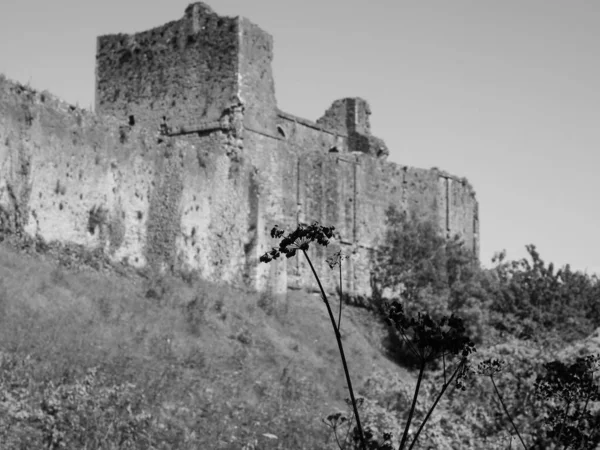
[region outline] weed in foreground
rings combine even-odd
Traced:
[[[474,344],[468,337],[462,320],[454,315],[442,317],[439,321],[435,321],[427,314],[420,314],[415,318],[406,315],[401,304],[397,301],[388,306],[388,324],[395,327],[409,346],[414,355],[419,361],[419,373],[412,402],[400,444],[400,450],[413,448],[421,432],[441,398],[451,383],[456,382],[458,387],[464,390],[463,379],[467,373],[469,356],[475,349]],[[343,292],[342,294],[341,264],[344,258],[341,253],[327,261],[331,269],[340,266],[340,303],[337,323],[327,295],[317,273],[307,252],[312,242],[326,247],[333,237],[335,228],[322,226],[316,222],[308,226],[301,225],[294,231],[286,235],[285,231],[276,226],[271,230],[271,238],[280,239],[279,246],[261,256],[259,261],[268,263],[284,255],[288,258],[294,257],[299,251],[305,256],[320,290],[322,299],[327,309],[337,343],[348,387],[355,425],[351,434],[340,440],[337,433],[339,425],[350,420],[346,417],[338,413],[327,416],[326,425],[333,430],[337,444],[342,450],[349,438],[363,450],[372,449],[387,450],[391,448],[391,433],[384,433],[383,442],[378,443],[369,429],[363,429],[358,409],[361,402],[355,396],[341,338],[340,329]],[[439,393],[426,415],[409,445],[408,437],[425,368],[434,361],[442,359],[444,380]],[[445,365],[457,357],[459,361],[451,369]]]
[[[284,231],[275,226],[271,232],[271,238],[281,238],[279,246],[261,256],[260,261],[267,263],[278,258],[281,254],[285,254],[288,259],[296,255],[297,251],[301,251],[304,255],[318,284],[321,294],[329,315],[334,332],[343,366],[356,422],[358,436],[363,446],[366,450],[366,443],[358,412],[358,408],[346,360],[339,328],[340,323],[336,323],[334,315],[327,296],[324,290],[321,282],[307,253],[311,243],[315,242],[326,247],[333,236],[334,227],[324,227],[315,222],[312,226],[300,226],[293,232],[286,236]]]

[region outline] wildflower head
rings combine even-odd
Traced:
[[[319,225],[317,221],[310,225],[299,225],[296,230],[286,235],[285,231],[281,229],[276,225],[271,231],[271,237],[277,239],[281,239],[278,247],[273,247],[271,250],[260,257],[260,261],[267,263],[277,258],[283,254],[288,258],[294,257],[298,250],[307,251],[311,243],[315,242],[320,245],[327,246],[330,240],[333,236],[334,226],[328,227]]]
[[[486,359],[478,364],[476,372],[478,374],[491,377],[500,372],[504,369],[505,363],[503,360],[495,359]]]
[[[574,363],[569,364],[557,360],[544,364],[545,373],[537,377],[535,384],[535,388],[538,395],[542,398],[551,398],[560,399],[568,403],[587,398],[591,401],[600,401],[600,387],[598,384],[596,372],[600,371],[600,354],[598,355],[591,355],[577,358]]]
[[[327,258],[326,261],[330,268],[332,269],[339,265],[340,265],[343,260],[349,259],[349,255],[345,255],[340,251],[334,253],[331,257]]]
[[[388,307],[387,322],[403,334],[410,337],[413,344],[425,359],[433,359],[443,354],[456,355],[465,358],[475,351],[474,343],[469,339],[462,319],[454,315],[446,316],[436,321],[429,314],[420,313],[415,317],[408,316],[399,302],[395,301]]]

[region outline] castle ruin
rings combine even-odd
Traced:
[[[277,109],[271,64],[273,56],[273,37],[243,17],[220,17],[202,2],[188,6],[182,19],[141,33],[101,36],[97,43],[96,96],[95,114],[66,104],[45,92],[36,92],[0,77],[0,231],[101,250],[112,260],[163,271],[195,271],[208,280],[245,285],[259,290],[283,293],[289,288],[310,288],[314,282],[300,257],[270,265],[259,264],[258,257],[273,245],[268,231],[276,224],[288,229],[315,221],[334,226],[340,234],[329,250],[315,249],[317,270],[327,274],[324,253],[340,249],[353,256],[345,266],[345,292],[369,294],[369,275],[373,252],[384,242],[387,208],[392,205],[436,221],[445,235],[460,235],[469,249],[478,254],[478,206],[473,189],[465,180],[435,169],[418,169],[387,162],[388,149],[383,141],[371,134],[369,122],[370,109],[365,99],[347,98],[335,101],[322,117],[313,122]],[[330,290],[335,284],[334,275],[325,278]]]

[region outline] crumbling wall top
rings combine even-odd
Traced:
[[[361,98],[347,98],[336,100],[320,119],[315,123],[323,127],[348,136],[348,143],[349,151],[362,152],[376,157],[385,159],[389,155],[389,151],[384,141],[372,135],[371,130],[369,117],[371,114],[371,109],[367,101]]]
[[[370,107],[367,101],[361,98],[345,98],[336,100],[332,104],[321,118],[317,119],[317,123],[326,128],[337,131],[341,134],[349,134],[352,132],[357,132],[365,134],[370,134],[370,124],[369,117],[371,113]]]
[[[197,2],[190,4],[186,7],[185,12],[185,17],[190,18],[199,17],[208,15],[212,15],[216,14],[214,10],[209,6],[205,3],[201,2]]]

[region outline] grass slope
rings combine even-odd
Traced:
[[[335,411],[350,412],[344,400],[348,396],[337,347],[324,305],[317,295],[291,291],[286,301],[230,287],[213,285],[190,276],[179,278],[101,268],[96,271],[57,257],[61,252],[28,255],[0,243],[0,449],[229,449],[256,450],[337,449],[332,432],[321,420]],[[341,332],[356,392],[365,397],[360,419],[380,436],[383,431],[392,432],[396,439],[401,435],[415,380],[414,372],[395,364],[384,349],[391,345],[385,324],[364,309],[344,305]],[[450,388],[431,418],[416,448],[446,450],[462,448],[499,449],[518,448],[485,379],[475,379],[466,393]],[[537,342],[504,335],[486,324],[485,345],[478,346],[476,359],[500,356],[513,367],[500,382],[504,395],[510,400],[518,426],[528,429],[534,419],[521,402],[528,389],[514,390],[523,384],[533,383],[518,370],[550,360],[600,352],[600,329],[585,339],[568,344],[559,338]],[[420,422],[440,387],[440,371],[431,371],[424,380],[416,412]]]
[[[347,393],[336,345],[324,306],[317,296],[293,291],[285,302],[250,292],[214,285],[198,280],[105,272],[65,269],[51,259],[21,254],[0,245],[0,445],[1,449],[23,448],[306,449],[335,448],[332,435],[320,419],[337,410],[346,410]],[[344,306],[342,333],[354,382],[360,392],[372,373],[395,373],[408,381],[412,377],[384,356],[382,341],[386,335],[384,326],[363,310]]]

